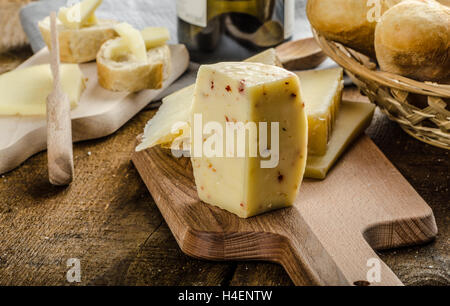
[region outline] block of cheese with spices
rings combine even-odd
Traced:
[[[279,67],[255,63],[221,63],[212,65],[203,65],[198,73],[191,114],[192,136],[191,158],[197,190],[200,198],[203,202],[218,206],[239,216],[245,218],[283,207],[292,206],[297,196],[305,169],[307,154],[308,127],[304,101],[301,96],[299,79],[295,74]]]

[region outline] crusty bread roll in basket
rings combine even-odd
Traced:
[[[392,8],[389,14],[402,13],[396,16],[391,16],[392,26],[387,23],[389,16],[383,15],[382,22],[396,28],[391,29],[392,34],[398,37],[390,37],[389,47],[402,48],[408,43],[407,47],[416,52],[413,57],[399,50],[389,49],[383,43],[387,42],[384,36],[387,31],[383,32],[378,28],[373,35],[375,48],[368,48],[353,36],[340,32],[332,36],[322,29],[318,30],[314,25],[323,26],[315,20],[312,21],[314,36],[322,49],[328,56],[345,69],[347,73],[360,90],[392,120],[398,123],[405,132],[421,141],[450,150],[450,78],[450,10],[443,6],[437,9],[443,12],[433,12],[437,19],[433,21],[423,8],[425,2],[434,5],[432,0],[419,1],[397,4],[404,1],[394,0],[392,6],[396,5],[396,9]],[[409,25],[399,28],[398,24],[406,14],[402,10],[410,10],[415,5],[419,6],[418,17],[414,16],[417,27],[411,21]],[[332,0],[310,0],[310,10],[325,4]],[[416,37],[419,32],[425,45],[423,55],[414,43],[421,40]],[[356,2],[356,0],[341,0],[337,2],[345,3]],[[428,24],[424,25],[420,17],[428,18]],[[378,61],[371,55],[376,48]],[[315,18],[321,15],[314,11],[315,15],[310,13]],[[409,26],[417,30],[407,32]],[[358,49],[367,54],[365,55],[354,50]],[[338,42],[340,35],[346,38]],[[428,77],[429,81],[419,81]],[[335,15],[338,10],[334,10],[331,14]],[[428,40],[424,40],[424,36],[428,36]],[[355,48],[349,48],[352,43]],[[431,79],[436,76],[441,79]],[[428,31],[425,35],[421,31]]]

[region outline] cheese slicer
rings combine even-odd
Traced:
[[[53,77],[53,90],[47,99],[47,136],[48,164],[49,180],[51,184],[58,186],[63,186],[68,185],[72,182],[74,174],[73,151],[70,110],[70,105],[68,97],[64,92],[61,85],[59,44],[58,35],[58,31],[56,25],[56,13],[52,12],[50,16],[51,24],[52,46],[50,53],[50,64]]]

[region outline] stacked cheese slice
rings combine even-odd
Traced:
[[[306,102],[306,107],[308,115],[309,135],[308,154],[313,155],[324,155],[327,150],[327,146],[330,139],[338,111],[342,96],[343,88],[343,72],[342,68],[335,68],[333,69],[314,71],[303,71],[297,73],[302,89],[302,93]]]
[[[306,108],[308,115],[309,134],[308,141],[308,158],[305,176],[309,178],[320,179],[325,179],[329,171],[352,141],[364,131],[370,123],[374,112],[375,107],[371,104],[367,103],[347,102],[341,102],[343,90],[343,71],[340,67],[331,69],[316,71],[305,71],[297,72],[300,82],[302,90],[302,94],[306,102]]]

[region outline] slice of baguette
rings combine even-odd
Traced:
[[[101,47],[105,42],[118,36],[114,28],[116,21],[99,19],[97,24],[92,26],[86,27],[79,29],[70,29],[66,27],[58,20],[57,25],[59,35],[60,51],[60,57],[62,62],[73,63],[82,63],[92,61],[96,59],[97,54]],[[48,17],[38,23],[38,25],[44,40],[49,49],[51,48],[51,37],[49,17]]]
[[[104,88],[113,91],[123,91],[134,92],[146,89],[158,89],[162,88],[164,80],[168,78],[171,69],[170,56],[170,48],[166,45],[154,48],[147,51],[148,63],[142,63],[125,58],[111,59],[107,55],[111,53],[109,49],[115,46],[120,37],[106,42],[101,48],[97,56],[98,80],[100,85]]]

